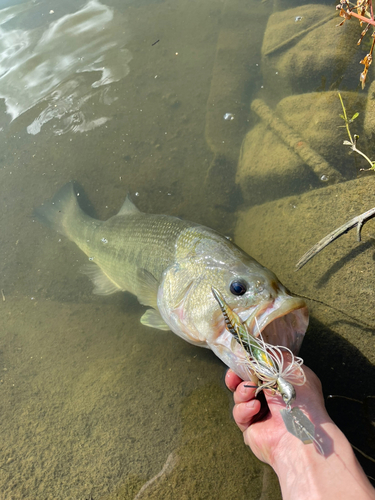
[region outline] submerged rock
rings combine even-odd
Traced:
[[[269,121],[262,111],[262,105],[256,108],[260,121],[245,137],[242,147],[235,181],[241,186],[243,198],[249,204],[257,204],[269,199],[274,199],[315,188],[325,187],[321,176],[327,176],[329,181],[349,179],[355,177],[357,173],[353,158],[348,155],[349,149],[341,143],[348,139],[343,120],[339,116],[343,113],[337,91],[316,92],[286,97],[277,105],[274,111],[267,107],[271,116]],[[360,113],[352,128],[360,135],[360,147],[366,151],[367,145],[366,138],[362,132],[367,95],[359,95],[352,92],[342,92],[342,96],[349,118],[356,112]],[[307,147],[311,155],[304,154]],[[367,168],[364,160],[360,165]],[[272,122],[277,123],[278,127],[273,126]]]
[[[342,27],[337,26],[342,20],[333,6],[326,6],[319,4],[310,4],[294,8],[275,12],[270,16],[264,36],[262,51],[262,71],[267,89],[279,99],[292,93],[311,92],[319,89],[321,91],[335,88],[344,81],[345,85],[353,81],[359,81],[361,55],[358,51],[357,44],[361,29],[357,21],[346,22]],[[300,21],[296,22],[297,17],[301,17]]]
[[[253,207],[240,213],[235,233],[235,241],[264,265],[273,270],[287,286],[297,294],[307,296],[325,304],[310,302],[309,306],[316,317],[352,343],[373,363],[375,362],[375,347],[372,333],[375,326],[374,315],[375,291],[374,287],[375,277],[375,224],[373,220],[368,222],[362,230],[362,241],[357,243],[355,229],[332,243],[296,273],[295,265],[299,259],[308,249],[334,229],[374,206],[375,176],[370,176],[314,190],[297,196],[288,197]]]

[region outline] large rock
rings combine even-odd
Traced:
[[[316,92],[286,97],[272,110],[261,100],[254,101],[252,108],[257,112],[260,121],[245,137],[242,147],[235,181],[241,188],[243,197],[247,204],[259,204],[269,199],[273,199],[305,191],[314,188],[325,187],[323,179],[330,181],[336,176],[338,180],[354,178],[359,167],[367,167],[366,163],[354,155],[350,156],[348,147],[341,144],[348,139],[343,120],[339,117],[343,112],[337,91]],[[368,146],[363,133],[363,124],[367,95],[350,92],[341,92],[349,119],[356,112],[361,113],[350,128],[360,135],[360,147],[366,151]]]
[[[279,12],[275,12],[270,16],[265,33],[262,48],[262,71],[265,83],[265,90],[273,94],[277,100],[292,93],[310,92],[316,90],[327,90],[331,88],[337,88],[339,84],[349,85],[353,89],[353,83],[359,82],[359,75],[363,68],[359,64],[362,56],[357,47],[357,43],[361,30],[359,23],[354,19],[340,27],[338,25],[342,19],[333,6],[326,6],[319,4],[310,4]]]
[[[355,345],[371,362],[375,363],[375,344],[374,340],[375,316],[374,310],[375,298],[375,220],[369,221],[362,230],[362,242],[357,243],[355,230],[339,238],[311,260],[299,271],[295,273],[295,264],[308,249],[327,234],[347,221],[371,208],[375,205],[375,175],[354,180],[256,206],[240,213],[235,233],[235,241],[251,255],[276,273],[280,280],[295,293],[307,296],[320,302],[308,302],[315,317]]]
[[[247,204],[258,204],[268,200],[282,197],[325,186],[321,179],[331,183],[356,178],[357,169],[368,166],[355,155],[348,157],[348,148],[341,145],[348,138],[340,116],[342,111],[336,88],[358,88],[359,75],[363,68],[359,63],[366,53],[364,48],[358,49],[357,43],[361,30],[357,20],[346,21],[342,27],[337,26],[342,19],[332,7],[319,4],[311,4],[272,13],[269,19],[263,40],[261,68],[264,84],[258,94],[259,99],[253,101],[251,107],[259,122],[249,132],[243,141],[236,179]],[[365,92],[342,92],[349,119],[356,112],[361,113],[351,128],[352,132],[360,135],[360,149],[369,151],[366,136],[370,136],[375,127],[370,115],[365,117],[367,96]],[[367,106],[372,110],[373,104],[370,98]],[[364,118],[366,133],[362,133]]]

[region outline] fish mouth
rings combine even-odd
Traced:
[[[244,323],[249,333],[255,337],[259,337],[260,332],[265,342],[270,344],[288,347],[294,354],[298,354],[300,348],[306,331],[308,326],[309,319],[307,306],[303,299],[289,295],[285,294],[279,295],[271,301],[264,302],[244,311],[238,313],[241,319]]]

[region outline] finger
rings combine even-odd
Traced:
[[[258,388],[251,382],[241,382],[237,387],[235,392],[234,393],[234,400],[235,404],[246,402],[251,401],[249,400],[254,399],[256,390]]]
[[[242,381],[242,379],[235,374],[230,368],[226,373],[225,378],[225,382],[229,390],[233,392],[235,391],[237,387]]]
[[[240,403],[235,405],[233,411],[233,416],[236,423],[243,433],[250,425],[253,418],[259,411],[261,406],[259,401],[255,399],[248,402]]]
[[[281,409],[278,407],[285,407],[285,404],[280,394],[266,388],[263,392],[264,395],[268,405],[269,406],[271,411],[272,411],[276,408],[277,409]]]

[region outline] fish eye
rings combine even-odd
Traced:
[[[245,294],[247,290],[247,285],[244,281],[236,280],[237,281],[233,281],[230,285],[230,291],[233,295],[237,296],[241,296]]]

